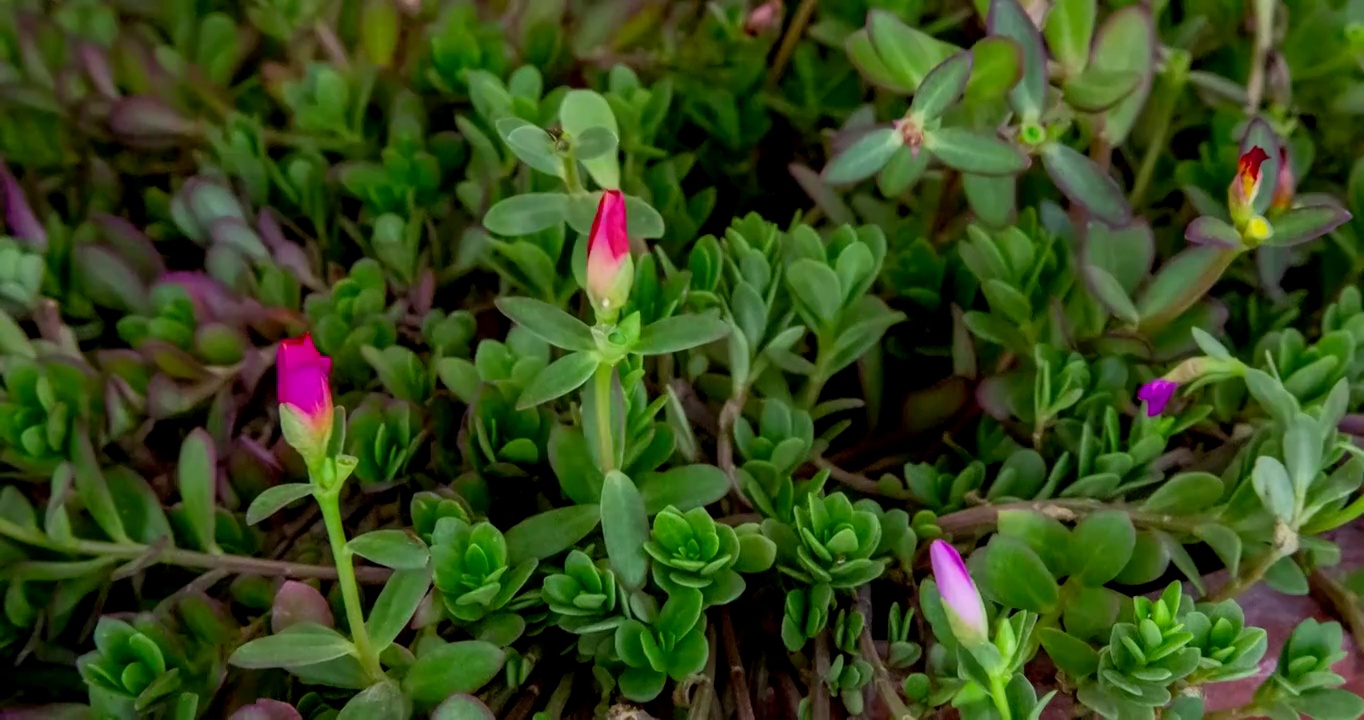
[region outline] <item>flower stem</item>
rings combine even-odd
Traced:
[[[995,675],[990,678],[990,693],[995,706],[1003,720],[1011,720],[1011,712],[1008,702],[1004,677]]]
[[[599,467],[603,475],[616,469],[612,433],[612,390],[614,366],[607,363],[601,363],[594,374],[593,383],[596,410],[595,417],[598,446],[598,459]]]
[[[353,567],[352,553],[347,544],[344,527],[340,512],[339,493],[315,490],[314,497],[321,508],[325,527],[328,535],[337,570],[337,581],[341,589],[351,636],[361,663],[372,680],[376,681],[383,677],[377,651],[371,644],[365,624],[364,614]]]

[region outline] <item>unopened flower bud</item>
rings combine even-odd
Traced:
[[[1293,171],[1286,145],[1280,149],[1279,164],[1274,195],[1270,206],[1279,212],[1290,208],[1294,198],[1296,187],[1296,178]]]
[[[783,3],[779,0],[769,0],[751,11],[745,19],[744,28],[745,33],[751,36],[761,35],[780,25],[783,14]]]
[[[621,309],[628,299],[633,281],[634,268],[630,253],[625,198],[619,190],[605,190],[602,195],[589,237],[586,273],[586,290],[599,322],[614,323]]]
[[[1228,188],[1228,206],[1234,222],[1238,228],[1243,227],[1254,214],[1253,204],[1260,190],[1261,184],[1261,166],[1269,157],[1265,150],[1255,145],[1240,157],[1236,176]]]
[[[333,429],[333,405],[330,386],[331,358],[320,355],[309,334],[301,338],[282,341],[278,348],[276,365],[282,430],[287,442],[298,451],[311,468],[325,458]]]
[[[935,540],[930,547],[930,556],[933,573],[948,621],[957,640],[966,648],[989,643],[988,623],[983,603],[962,559],[953,546],[943,540]]]

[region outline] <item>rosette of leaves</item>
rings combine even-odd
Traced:
[[[1048,476],[1048,482],[1035,497],[1039,500],[1054,496],[1067,497],[1086,497],[1107,500],[1130,494],[1139,489],[1161,483],[1165,478],[1164,473],[1153,469],[1152,464],[1166,452],[1169,437],[1204,418],[1211,408],[1205,406],[1179,419],[1177,425],[1139,413],[1123,436],[1117,408],[1109,406],[1099,415],[1083,421],[1058,423],[1057,436],[1067,451]],[[1065,465],[1066,472],[1059,471],[1057,465]]]
[[[427,545],[432,545],[432,535],[441,518],[452,518],[467,523],[471,521],[468,511],[457,497],[446,496],[430,491],[422,491],[414,494],[410,504],[413,529]]]
[[[372,395],[348,417],[347,439],[349,453],[359,460],[353,473],[364,485],[376,485],[393,482],[405,472],[408,463],[426,436],[423,417],[419,408],[409,402]]]
[[[788,476],[807,461],[814,443],[814,427],[810,412],[794,408],[780,399],[765,399],[756,430],[747,418],[741,417],[736,420],[733,431],[736,448],[744,460],[743,469],[764,485],[770,484],[778,478]]]
[[[1275,670],[1255,692],[1255,703],[1268,717],[1281,718],[1305,715],[1314,718],[1335,718],[1358,717],[1364,713],[1364,699],[1340,687],[1345,679],[1331,668],[1348,654],[1341,649],[1342,633],[1341,626],[1335,622],[1322,623],[1310,617],[1297,625],[1283,646]]]
[[[80,657],[77,664],[80,674],[92,691],[99,691],[130,702],[135,711],[141,712],[180,687],[179,670],[168,667],[162,650],[152,638],[140,632],[127,622],[106,616],[99,619],[94,634],[95,650]]]
[[[474,316],[467,311],[459,310],[450,313],[438,308],[431,308],[422,320],[422,334],[427,344],[438,357],[459,357],[463,358],[471,356],[471,343],[476,333],[476,322]]]
[[[384,217],[392,218],[400,229],[405,224],[402,218],[433,205],[441,178],[440,162],[425,147],[427,132],[425,126],[427,111],[420,97],[406,89],[395,96],[389,109],[387,143],[380,153],[380,162],[356,162],[341,168],[340,181],[345,190],[363,202],[367,211],[377,219],[374,252],[404,283],[411,282],[415,273],[416,243],[381,243],[378,228]],[[422,224],[414,217],[407,222],[420,230]]]
[[[763,521],[763,533],[777,545],[779,569],[805,583],[827,583],[836,589],[851,589],[871,581],[884,571],[887,561],[871,557],[880,547],[882,530],[876,514],[865,510],[857,510],[843,493],[836,493],[827,496],[812,494],[806,496],[806,502],[796,507],[794,527],[771,519]]]
[[[833,590],[828,584],[819,583],[806,588],[796,588],[788,592],[785,598],[783,618],[780,633],[786,649],[792,653],[800,651],[806,643],[822,632],[827,625],[834,597]]]
[[[840,610],[834,625],[832,637],[834,647],[838,652],[830,664],[825,680],[831,693],[839,697],[850,714],[861,715],[864,705],[862,691],[872,679],[873,671],[871,664],[862,658],[859,645],[866,617],[857,611]]]
[[[1320,326],[1320,337],[1310,345],[1297,329],[1291,327],[1263,333],[1249,357],[1256,359],[1256,367],[1267,372],[1272,368],[1286,389],[1305,407],[1322,402],[1340,379],[1347,379],[1354,387],[1364,374],[1364,364],[1357,353],[1364,344],[1364,306],[1359,289],[1349,285],[1342,291],[1336,302],[1328,305],[1323,314]],[[1222,398],[1230,392],[1218,388],[1219,409],[1230,406],[1232,397]]]
[[[825,382],[836,373],[850,365],[878,343],[889,328],[905,319],[904,313],[892,310],[870,290],[886,254],[886,237],[877,226],[841,226],[829,235],[827,244],[809,225],[800,225],[788,235],[787,260],[784,277],[799,317],[815,334],[817,350],[813,364],[802,372],[808,376],[801,404],[808,407],[814,405]]]
[[[1197,683],[1226,682],[1252,676],[1258,672],[1258,663],[1267,650],[1267,632],[1262,628],[1246,627],[1243,610],[1233,599],[1218,603],[1202,603],[1182,618],[1186,630],[1194,635],[1189,647],[1198,648],[1201,656],[1199,669],[1190,676],[1190,682]]]
[[[537,565],[537,560],[528,559],[513,567],[508,564],[507,545],[502,533],[488,522],[471,523],[454,517],[444,517],[437,521],[432,537],[431,553],[433,566],[433,581],[448,614],[457,621],[471,623],[481,620],[506,606],[527,581]]]
[[[74,435],[91,419],[97,403],[97,385],[93,377],[73,361],[58,357],[41,360],[10,357],[3,373],[4,394],[0,396],[0,439],[4,440],[0,455],[7,463],[39,475],[47,475],[61,462],[69,458]]]
[[[615,576],[605,561],[594,563],[586,553],[576,549],[570,551],[565,561],[563,572],[550,575],[545,578],[541,592],[542,599],[557,618],[558,626],[567,631],[579,634],[592,634],[614,629],[623,617],[618,607],[619,587]]]
[[[1109,643],[1098,653],[1097,683],[1083,686],[1079,694],[1080,700],[1108,717],[1114,717],[1130,708],[1127,712],[1141,712],[1143,708],[1163,707],[1173,699],[1169,687],[1188,676],[1199,668],[1201,655],[1198,648],[1191,645],[1195,638],[1180,619],[1180,606],[1184,602],[1181,583],[1174,582],[1154,601],[1140,596],[1133,599],[1134,609],[1133,622],[1118,623],[1113,626]]]
[[[649,597],[635,604],[636,617],[624,620],[616,629],[615,637],[616,653],[627,668],[618,678],[620,691],[625,697],[637,702],[647,702],[657,697],[668,677],[678,682],[703,669],[708,655],[708,647],[705,636],[706,619],[702,612],[703,601],[699,590],[684,587],[672,592],[660,610]]]
[[[352,90],[346,76],[327,64],[315,62],[308,64],[303,77],[285,81],[281,88],[282,101],[289,111],[290,119],[294,126],[306,133],[348,141],[359,140],[358,132],[351,125]]]
[[[31,311],[37,301],[45,276],[45,267],[43,255],[30,249],[19,241],[7,236],[0,236],[0,308],[17,315],[24,315]]]
[[[372,371],[361,352],[367,346],[382,350],[394,344],[397,339],[396,323],[388,313],[388,292],[383,270],[374,259],[366,258],[354,263],[347,277],[333,284],[330,292],[310,294],[305,302],[305,311],[314,329],[313,337],[320,352],[334,359],[334,367],[342,379],[361,386],[372,377]]]
[[[179,283],[161,283],[152,288],[150,295],[152,312],[151,316],[126,315],[117,322],[117,329],[120,337],[132,347],[147,351],[169,375],[173,369],[162,356],[161,346],[169,346],[190,354],[197,360],[211,366],[231,366],[245,358],[246,339],[241,333],[226,324],[214,322],[200,323],[196,307],[188,289]],[[192,371],[177,371],[176,375]]]
[[[702,506],[683,513],[670,504],[655,517],[650,539],[644,544],[644,550],[656,561],[651,564],[653,578],[660,587],[671,593],[679,587],[699,588],[706,606],[727,604],[737,598],[745,589],[745,582],[735,568],[736,564],[751,572],[765,570],[764,561],[769,565],[773,554],[767,539],[754,534],[751,527],[745,534],[749,549],[746,555],[738,533],[727,525],[716,523]]]
[[[913,628],[914,606],[903,607],[896,601],[891,606],[887,622],[887,666],[894,669],[905,669],[915,664],[922,655],[922,646],[918,643],[910,640],[910,633]]]
[[[445,94],[462,95],[467,94],[466,73],[472,70],[484,70],[497,77],[505,76],[509,67],[509,59],[507,41],[501,26],[494,22],[485,22],[480,18],[474,3],[461,2],[450,5],[442,18],[438,21],[430,38],[429,51],[423,60],[425,80]]]
[[[909,494],[916,502],[937,513],[942,514],[964,507],[968,495],[981,490],[986,474],[984,463],[975,460],[958,472],[947,471],[941,458],[936,465],[927,463],[907,463],[904,467],[904,484]],[[899,484],[890,476],[882,481],[883,485],[892,487]]]
[[[472,362],[462,358],[444,358],[437,364],[437,372],[443,383],[472,409],[468,419],[466,455],[479,473],[497,476],[519,476],[545,459],[551,423],[546,409],[534,407],[522,409],[517,407],[517,400],[538,374],[549,364],[550,349],[548,344],[523,328],[513,327],[504,343],[491,339],[480,341]]]

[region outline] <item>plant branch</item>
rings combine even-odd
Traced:
[[[730,680],[730,687],[735,699],[736,712],[739,720],[756,720],[753,709],[745,672],[728,606],[721,610],[721,632],[725,648],[726,658],[729,664]]]
[[[1309,586],[1313,595],[1330,608],[1348,626],[1357,648],[1364,648],[1364,609],[1361,608],[1359,596],[1347,588],[1336,579],[1316,569],[1309,576]]]
[[[829,635],[830,630],[826,628],[817,635],[815,640],[814,661],[814,670],[809,691],[811,699],[811,720],[831,720],[831,703],[829,689],[826,681],[830,665]]]
[[[1041,501],[1031,501],[998,505],[983,505],[947,514],[938,518],[937,524],[946,533],[952,535],[966,535],[982,533],[996,526],[1000,511],[1020,510],[1038,512],[1062,521],[1074,521],[1092,512],[1116,509],[1126,511],[1136,524],[1146,527],[1186,533],[1191,532],[1197,523],[1198,517],[1182,517],[1143,511],[1128,507],[1116,506],[1090,499],[1060,499]]]
[[[717,422],[716,447],[717,464],[727,476],[731,485],[730,493],[743,509],[751,509],[752,505],[744,495],[739,487],[733,455],[732,429],[743,407],[745,393],[740,392],[726,401],[720,412]]]
[[[687,716],[689,720],[708,720],[715,695],[714,683],[717,665],[717,644],[714,625],[707,628],[709,650],[703,676],[695,693],[690,700],[690,710]],[[679,689],[684,686],[679,685]]]
[[[839,467],[820,455],[815,455],[812,459],[813,463],[822,470],[828,470],[831,477],[842,484],[865,494],[880,496],[900,500],[907,500],[911,497],[907,493],[897,492],[891,493],[881,489],[878,483],[865,475],[850,472]]]
[[[890,720],[915,720],[916,717],[900,698],[899,689],[884,664],[876,648],[871,633],[870,625],[864,625],[862,634],[859,641],[862,657],[872,665],[874,678],[873,682],[876,690],[888,712]]]
[[[221,569],[236,574],[303,579],[337,580],[338,574],[336,567],[315,565],[226,554],[218,555],[176,548],[164,548],[133,542],[110,542],[74,539],[69,541],[55,541],[38,531],[26,529],[8,520],[0,519],[0,535],[23,544],[65,554],[107,557],[126,560],[149,558],[149,564],[163,564],[204,570]],[[356,580],[365,584],[383,584],[392,573],[388,568],[362,567],[355,569]]]
[[[1248,115],[1255,115],[1258,111],[1264,94],[1266,62],[1272,41],[1274,13],[1277,0],[1254,0],[1252,8],[1254,27],[1254,43],[1249,76],[1247,81],[1246,104],[1245,108]]]
[[[780,78],[787,63],[790,59],[809,22],[818,3],[818,0],[801,0],[791,24],[787,29],[782,39],[776,56],[769,71],[768,80],[769,85],[775,85]]]

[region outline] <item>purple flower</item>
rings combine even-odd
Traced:
[[[1145,403],[1147,408],[1147,416],[1153,417],[1161,414],[1179,387],[1179,383],[1163,378],[1158,378],[1143,385],[1137,392],[1137,399]]]
[[[949,623],[957,640],[965,646],[988,642],[988,630],[985,609],[975,585],[961,557],[952,545],[941,540],[936,540],[929,546],[932,569]]]

